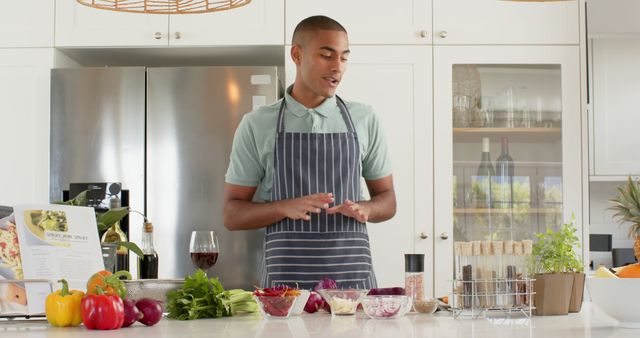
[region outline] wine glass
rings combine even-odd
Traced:
[[[192,262],[196,268],[204,270],[205,272],[215,264],[217,260],[219,251],[218,239],[216,233],[213,231],[192,231],[190,242],[190,254]]]

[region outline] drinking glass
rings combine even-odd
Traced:
[[[455,95],[453,98],[453,123],[454,127],[464,128],[469,126],[470,119],[469,112],[471,106],[470,97],[465,95]]]
[[[204,270],[205,272],[215,264],[218,258],[219,250],[218,239],[216,233],[213,231],[194,231],[191,233],[190,246],[190,254],[192,262],[196,268]]]

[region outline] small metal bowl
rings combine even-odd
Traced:
[[[162,303],[163,308],[166,301],[166,295],[168,291],[174,290],[182,287],[184,283],[184,279],[143,279],[139,280],[125,280],[124,282],[127,289],[127,298],[135,300],[138,300],[142,298],[150,298]]]

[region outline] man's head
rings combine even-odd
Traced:
[[[316,105],[320,103],[326,98],[333,96],[346,68],[346,63],[349,52],[349,47],[347,33],[344,27],[334,20],[325,16],[312,16],[301,21],[294,30],[292,42],[291,56],[296,65],[296,80],[294,86],[294,97],[304,104]]]

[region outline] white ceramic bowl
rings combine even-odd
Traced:
[[[606,314],[619,321],[620,326],[626,328],[640,328],[640,278],[623,278],[615,279],[591,277],[587,279],[587,285],[593,304]]]
[[[300,294],[297,298],[290,315],[301,315],[303,312],[306,304],[310,295],[310,291],[306,290],[300,290]]]

